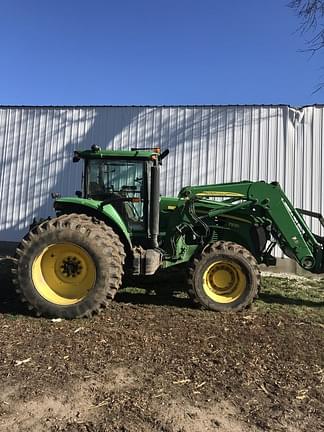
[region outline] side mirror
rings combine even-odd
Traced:
[[[169,149],[167,149],[163,151],[159,158],[160,158],[161,162],[166,156],[168,156],[169,153]]]
[[[78,151],[74,151],[73,162],[74,163],[76,163],[80,161],[80,155]]]
[[[52,199],[56,199],[61,197],[61,194],[57,192],[51,192],[51,195]]]
[[[91,146],[91,151],[93,152],[97,152],[101,151],[101,148],[98,146],[94,144]]]

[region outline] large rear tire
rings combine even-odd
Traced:
[[[107,225],[86,215],[70,214],[46,221],[34,226],[22,241],[16,251],[13,282],[17,286],[16,290],[22,300],[30,310],[35,310],[37,315],[42,315],[50,317],[75,318],[88,317],[106,307],[111,299],[113,299],[121,283],[125,255],[123,246],[115,232]]]
[[[204,250],[200,256],[193,259],[189,268],[189,295],[195,303],[212,310],[219,311],[239,311],[250,305],[257,296],[260,288],[260,271],[256,261],[252,254],[246,249],[240,245],[232,242],[219,241],[212,244]]]

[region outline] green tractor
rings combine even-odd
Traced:
[[[303,218],[303,213],[324,220],[319,214],[294,208],[277,183],[243,181],[235,183],[183,187],[177,197],[160,197],[160,167],[169,150],[160,153],[159,149],[133,149],[129,151],[116,151],[102,150],[95,145],[89,150],[74,152],[73,162],[84,161],[83,191],[77,191],[75,197],[56,197],[54,204],[56,217],[34,223],[16,250],[13,282],[22,300],[39,315],[67,318],[88,317],[107,306],[121,285],[123,276],[147,276],[174,266],[186,266],[188,293],[195,303],[216,311],[240,311],[251,303],[260,290],[260,277],[259,264],[274,265],[276,261],[271,252],[277,243],[286,255],[296,260],[301,267],[314,273],[324,272],[323,246],[324,240],[310,231]]]

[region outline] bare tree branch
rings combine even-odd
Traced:
[[[318,28],[323,27],[324,15],[324,0],[292,0],[288,3],[288,7],[296,11],[298,17],[301,19],[301,23],[299,27],[299,31],[303,34],[310,32],[315,33],[307,42],[308,47],[307,50],[314,53],[324,47],[324,28]]]
[[[311,34],[310,38],[306,42],[306,49],[302,50],[303,51],[310,52],[311,56],[312,56],[324,48],[324,0],[290,0],[287,6],[295,11],[301,22],[297,30],[304,36],[307,34]],[[312,93],[315,94],[324,88],[324,83],[321,79],[321,82],[317,84]]]
[[[318,27],[318,23],[324,16],[324,0],[291,0],[288,4],[288,6],[296,11],[297,15],[301,18],[302,22],[300,28],[302,32],[306,32],[310,30],[314,30]]]

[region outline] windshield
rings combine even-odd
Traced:
[[[109,159],[95,159],[88,161],[87,168],[87,188],[86,195],[91,198],[99,200],[103,200],[112,199],[112,203],[121,216],[125,218],[139,221],[142,220],[143,214],[144,184],[143,185],[144,171],[144,163],[141,161],[134,161],[120,160],[116,161]],[[136,203],[127,202],[126,198],[140,198],[140,202]]]

